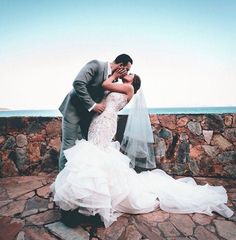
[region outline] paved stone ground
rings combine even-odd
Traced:
[[[90,225],[92,223],[84,223],[75,228],[69,228],[60,222],[60,212],[53,202],[49,187],[55,178],[55,174],[49,175],[13,177],[0,179],[0,240],[56,240],[60,239],[65,240],[71,240],[88,239],[95,240],[99,239],[114,240],[118,239],[121,240],[160,240],[158,239],[179,240],[187,239],[196,240],[212,240],[219,239],[236,240],[236,218],[235,214],[231,219],[226,219],[216,214],[209,216],[201,214],[171,214],[158,210],[149,214],[135,215],[130,215],[126,214],[119,217],[117,222],[113,223],[110,227],[106,229],[101,226]],[[212,178],[195,178],[198,183],[203,184],[207,182],[212,185],[223,185],[227,190],[229,198],[228,206],[235,211],[236,209],[236,180],[232,180]]]

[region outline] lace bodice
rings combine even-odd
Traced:
[[[113,92],[110,93],[109,92],[105,99],[106,107],[105,111],[103,112],[113,112],[117,114],[127,103],[127,95],[119,93]]]
[[[120,110],[127,104],[127,95],[119,93],[113,92],[111,92],[105,97],[103,101],[105,102],[106,106],[106,107],[103,113],[95,115],[90,125],[89,131],[88,134],[88,141],[92,142],[96,145],[104,149],[111,144],[111,142],[116,132],[117,128],[117,115]]]

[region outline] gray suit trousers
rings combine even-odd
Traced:
[[[63,151],[75,145],[75,141],[78,139],[80,140],[85,137],[84,136],[83,131],[82,131],[80,126],[79,123],[71,123],[66,120],[63,117],[62,122],[62,141],[60,153],[59,162],[59,171],[60,171],[64,168],[67,161],[66,159]]]

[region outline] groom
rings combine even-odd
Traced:
[[[75,145],[77,139],[87,138],[88,129],[93,116],[96,113],[102,113],[106,107],[101,101],[104,96],[104,91],[102,87],[102,84],[105,79],[119,69],[120,77],[125,76],[131,68],[133,61],[129,55],[125,54],[118,55],[112,63],[93,60],[87,63],[79,72],[73,83],[73,89],[67,95],[59,108],[59,109],[63,116],[62,123],[62,141],[59,160],[59,168],[60,172],[64,168],[67,161],[63,152],[65,150]],[[75,227],[80,222],[86,221],[86,217],[78,213],[78,210],[68,211],[61,210],[62,219],[61,220],[64,224],[70,227]],[[97,222],[96,218],[92,220]]]

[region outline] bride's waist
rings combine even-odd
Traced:
[[[117,113],[106,111],[105,110],[102,114],[98,115],[95,116],[94,119],[95,122],[99,121],[99,122],[104,120],[107,119],[111,120],[112,121],[117,121]]]
[[[103,113],[101,114],[105,116],[110,116],[114,117],[117,116],[117,111],[116,111],[113,109],[105,109]]]

